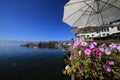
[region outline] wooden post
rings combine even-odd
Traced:
[[[71,53],[73,53],[73,47],[72,49],[74,42],[74,40],[72,38],[70,42],[71,43],[70,50]],[[71,80],[75,80],[75,74],[73,72],[71,75]]]
[[[71,75],[71,80],[75,80],[75,74],[73,72]]]
[[[73,48],[74,40],[72,38],[70,41],[71,46],[70,47],[70,51],[72,54],[73,51],[72,46]]]

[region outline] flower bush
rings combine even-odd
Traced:
[[[99,80],[120,79],[120,45],[119,45],[112,43],[108,45],[104,44],[101,44],[101,45],[96,42],[89,43],[89,44],[83,41],[75,41],[73,45],[73,51],[72,49],[71,54],[68,60],[69,60],[65,68],[64,73],[65,74],[71,75],[72,73],[75,74],[78,79],[82,79],[84,80],[86,79]]]

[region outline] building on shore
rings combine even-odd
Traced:
[[[78,27],[71,31],[75,34],[75,35],[77,38],[77,40],[85,40],[89,41],[102,39],[103,40],[115,38],[114,39],[120,40],[120,22],[114,22],[111,24],[106,26],[100,27],[92,27],[80,28]]]

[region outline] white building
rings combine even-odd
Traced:
[[[92,40],[94,38],[101,37],[105,37],[111,35],[115,33],[120,33],[120,26],[112,26],[110,27],[106,27],[102,29],[99,31],[92,32],[84,33],[79,33],[79,32],[75,34],[77,38],[77,40]],[[116,25],[120,24],[120,21],[119,23],[117,22],[112,24]]]

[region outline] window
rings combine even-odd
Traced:
[[[92,36],[94,36],[93,33]]]
[[[95,32],[98,33],[99,33],[99,31]]]
[[[104,36],[105,36],[105,34],[101,34]]]
[[[86,35],[81,35],[82,38],[86,37],[84,36]]]
[[[104,31],[102,32],[106,32],[106,28],[102,30]]]
[[[89,35],[86,36],[89,37]]]
[[[104,32],[103,28],[102,31],[103,32]]]
[[[113,28],[112,26],[111,28]]]
[[[109,36],[109,33],[107,33],[107,36]]]
[[[105,29],[102,29],[102,32],[105,32]]]
[[[117,30],[120,30],[120,27],[118,25]]]
[[[107,33],[109,31],[109,27],[107,27],[106,29]]]
[[[104,32],[106,32],[106,28],[105,27]]]

